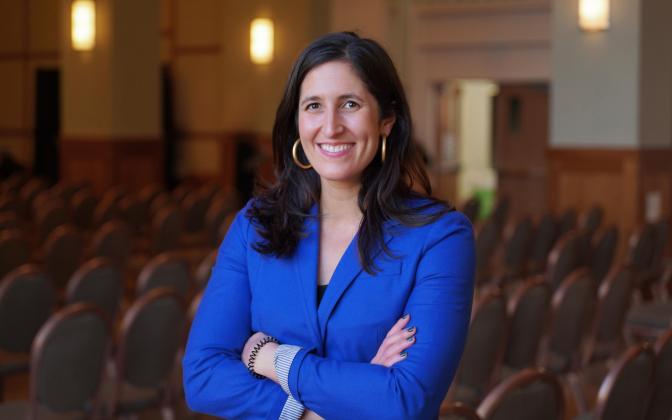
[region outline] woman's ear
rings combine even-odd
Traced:
[[[388,137],[391,132],[392,129],[396,120],[396,116],[394,114],[389,117],[385,118],[381,121],[380,128],[381,134],[382,134],[386,137]]]

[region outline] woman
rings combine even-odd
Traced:
[[[458,365],[469,323],[473,286],[474,257],[472,229],[465,217],[430,197],[429,184],[411,139],[411,119],[403,89],[390,58],[378,44],[349,32],[326,35],[309,45],[295,63],[276,116],[273,134],[274,155],[278,181],[247,204],[235,219],[220,249],[216,264],[190,333],[184,361],[184,383],[188,402],[194,410],[228,418],[424,419],[435,418]]]

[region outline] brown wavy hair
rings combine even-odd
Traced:
[[[430,223],[453,208],[431,197],[431,187],[417,146],[412,139],[412,122],[404,90],[391,59],[381,46],[373,40],[362,38],[352,32],[330,33],[315,40],[300,54],[293,67],[277,110],[272,136],[276,181],[273,185],[260,187],[246,214],[251,220],[262,239],[253,245],[258,252],[279,257],[287,257],[292,255],[304,233],[303,226],[312,206],[319,203],[321,191],[320,177],[313,169],[303,170],[292,161],[292,145],[298,137],[298,109],[301,85],[306,75],[314,68],[327,62],[342,61],[350,63],[377,102],[381,119],[395,115],[395,122],[387,139],[385,162],[377,155],[362,173],[358,205],[363,214],[358,233],[358,250],[362,267],[371,274],[376,268],[372,259],[380,249],[391,255],[383,240],[383,224],[388,220],[395,220],[407,226],[417,226]],[[302,151],[299,158],[305,162],[306,158]]]

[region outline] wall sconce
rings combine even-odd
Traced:
[[[579,24],[582,30],[592,32],[601,31],[606,30],[609,26],[609,0],[579,0]]]
[[[271,19],[260,18],[252,20],[250,27],[250,57],[253,63],[260,64],[267,64],[271,62],[273,57],[274,41],[274,31],[273,22]]]
[[[95,23],[96,18],[95,9],[95,4],[94,0],[74,0],[71,5],[71,36],[72,48],[77,51],[88,51],[92,50],[95,44]]]

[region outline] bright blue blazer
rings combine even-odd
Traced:
[[[296,400],[326,419],[437,419],[439,408],[458,366],[468,329],[472,301],[475,258],[472,228],[465,216],[455,211],[447,213],[434,222],[420,227],[407,227],[393,221],[384,223],[384,240],[394,257],[379,251],[373,260],[380,271],[370,275],[360,266],[356,237],[348,247],[335,270],[319,307],[316,292],[318,265],[319,226],[315,207],[304,223],[305,235],[292,257],[278,258],[258,253],[252,247],[260,238],[243,210],[237,215],[220,248],[216,264],[191,328],[183,363],[184,386],[187,400],[192,410],[230,419],[277,419],[288,397],[279,385],[270,380],[253,378],[239,358],[245,342],[254,332],[261,331],[277,338],[281,343],[302,346],[289,369],[289,389]],[[416,341],[407,351],[408,357],[389,368],[370,364],[387,332],[400,317],[407,312],[411,317],[409,326],[417,326]]]

